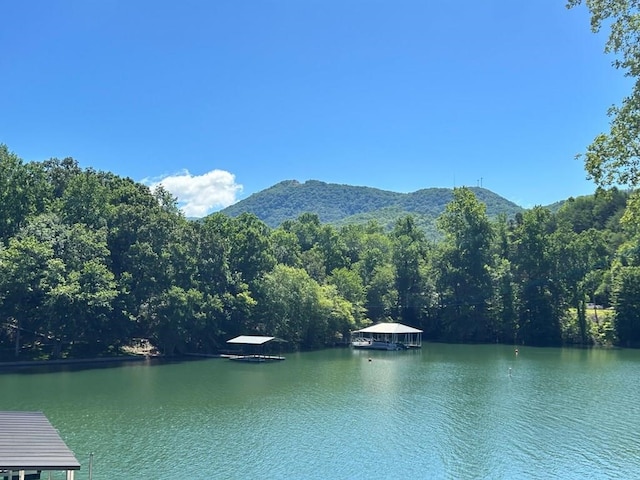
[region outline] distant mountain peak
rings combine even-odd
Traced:
[[[355,186],[323,182],[318,180],[309,180],[302,182],[295,180],[284,180],[266,189],[256,193],[224,209],[220,212],[233,217],[246,212],[254,214],[268,225],[275,228],[286,220],[294,220],[304,213],[317,214],[321,222],[339,226],[349,223],[364,223],[373,220],[388,228],[392,227],[397,219],[409,214],[414,215],[425,230],[435,232],[434,221],[444,210],[453,197],[453,188],[425,188],[409,193],[400,193],[363,186]],[[492,217],[502,213],[510,217],[523,210],[520,206],[482,187],[468,187],[487,208],[487,214]]]

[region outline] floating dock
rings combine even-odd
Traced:
[[[249,355],[224,355],[222,356],[231,359],[229,360],[244,362],[258,363],[265,362],[280,361],[285,360],[284,356],[253,354]]]

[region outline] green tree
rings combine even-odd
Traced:
[[[277,336],[286,340],[296,346],[301,346],[306,339],[306,334],[310,322],[317,321],[318,309],[318,292],[320,287],[304,270],[277,264],[272,272],[265,275],[259,283],[259,316],[262,320],[258,333]]]
[[[272,231],[270,238],[271,238],[272,250],[276,263],[282,264],[294,267],[299,267],[301,264],[301,251],[297,236],[293,233],[279,228]]]
[[[124,339],[118,338],[110,322],[113,300],[117,294],[113,275],[104,264],[96,260],[91,260],[84,263],[80,270],[67,270],[61,260],[57,259],[49,265],[48,287],[41,311],[46,315],[44,323],[49,337],[54,340],[53,357],[59,357],[64,346],[82,344],[93,353],[100,353],[123,343]]]
[[[73,178],[83,173],[77,161],[70,157],[68,157],[62,160],[54,158],[42,162],[42,167],[45,173],[48,183],[52,189],[52,194],[55,199],[61,199],[69,183]]]
[[[207,309],[207,330],[201,335],[208,339],[207,344],[211,346],[218,345],[232,337],[252,331],[256,328],[254,314],[256,302],[241,272],[237,271],[246,260],[232,258],[233,243],[238,225],[234,220],[220,213],[216,213],[195,224],[197,235],[193,238],[198,244],[196,250],[197,288],[206,294],[210,305]],[[250,247],[247,243],[242,249],[234,251],[245,251],[251,256]],[[247,236],[239,235],[247,241],[251,239],[255,234]],[[256,232],[256,240],[262,239],[262,235]],[[264,241],[260,240],[257,246],[264,245]],[[258,232],[263,229],[257,224]],[[258,274],[258,281],[263,272]],[[255,254],[261,256],[260,251]]]
[[[557,223],[560,228],[571,229],[578,234],[589,229],[620,231],[620,226],[619,222],[627,204],[628,193],[612,188],[607,191],[599,187],[595,194],[575,198],[571,197],[565,201],[556,214]]]
[[[368,226],[360,228],[360,232],[357,236],[352,233],[350,243],[348,256],[351,260],[351,268],[357,271],[360,275],[365,286],[372,282],[375,270],[380,267],[392,264],[393,252],[393,244],[391,238],[378,228],[368,228],[373,224],[369,224]]]
[[[316,281],[320,283],[325,283],[327,276],[326,263],[324,253],[318,245],[314,245],[313,247],[301,253],[301,265],[310,276]]]
[[[568,0],[567,5],[570,9],[584,2],[591,12],[591,30],[598,33],[604,25],[609,27],[609,36],[605,46],[605,53],[614,54],[613,67],[623,70],[624,75],[634,79],[631,93],[623,99],[620,105],[611,107],[607,113],[611,119],[609,132],[598,134],[588,147],[585,156],[585,168],[592,179],[602,186],[617,184],[635,187],[640,183],[640,20],[640,2],[636,0]]]
[[[369,282],[367,286],[366,293],[367,298],[366,307],[368,317],[374,322],[391,321],[394,317],[399,297],[396,285],[396,276],[394,267],[390,264],[382,264],[375,267],[371,273]]]
[[[338,342],[343,343],[350,340],[351,331],[359,325],[359,321],[361,316],[360,307],[348,300],[340,293],[335,285],[330,284],[321,286],[320,299],[320,305],[323,313],[326,317],[326,329],[324,334],[324,338],[321,337],[319,346],[330,346]]]
[[[270,240],[270,228],[253,214],[244,213],[231,221],[230,254],[229,260],[231,270],[240,274],[243,281],[250,284],[264,274],[272,269],[275,264],[275,258],[272,252]]]
[[[362,324],[364,318],[365,308],[364,306],[366,298],[365,289],[361,278],[356,271],[343,267],[332,271],[328,279],[329,284],[334,285],[338,294],[349,302],[353,306],[353,310],[350,314],[358,325]]]
[[[202,326],[205,321],[205,316],[202,311],[202,307],[205,302],[202,292],[194,289],[186,290],[177,286],[171,286],[152,298],[148,304],[148,311],[146,315],[149,320],[149,328],[151,340],[165,355],[172,355],[190,352],[190,347],[197,343],[194,337],[203,330]]]
[[[640,345],[640,267],[636,266],[630,266],[628,267],[622,267],[616,272],[615,276],[613,298],[614,296],[615,318],[615,327],[618,341],[621,345],[628,346],[636,346]]]
[[[221,294],[229,290],[232,279],[231,270],[229,264],[229,258],[231,250],[231,219],[225,215],[217,213],[209,216],[196,226],[196,235],[193,240],[197,241],[197,277],[199,289],[210,294]]]
[[[491,290],[492,296],[489,302],[488,310],[490,322],[489,329],[496,342],[515,342],[518,337],[519,326],[515,306],[515,290],[512,265],[510,261],[506,258],[497,257],[493,260],[489,272],[491,278],[492,286]]]
[[[495,219],[492,224],[493,233],[491,247],[492,260],[488,268],[492,283],[492,297],[489,303],[489,312],[491,324],[491,329],[495,334],[495,341],[514,342],[518,335],[518,325],[515,307],[515,291],[513,271],[513,266],[511,262],[512,236],[513,223],[503,213]]]
[[[108,185],[104,183],[104,178],[92,170],[86,170],[72,176],[67,180],[65,188],[60,199],[60,213],[65,222],[69,224],[80,223],[87,225],[94,228],[100,228],[106,226],[108,217],[107,210],[109,206],[108,199]]]
[[[49,249],[52,255],[45,270],[43,280],[40,284],[42,293],[41,304],[32,306],[38,308],[41,313],[39,327],[41,332],[56,341],[54,356],[60,355],[62,347],[74,343],[92,344],[94,348],[105,349],[122,341],[111,323],[112,302],[117,293],[113,274],[108,267],[108,250],[106,246],[106,229],[91,229],[83,224],[75,224],[71,226],[62,223],[57,215],[47,214],[34,217],[17,235],[17,239],[34,239]]]
[[[520,336],[518,340],[533,345],[557,345],[561,344],[560,323],[560,316],[563,311],[559,299],[560,290],[554,275],[555,260],[553,256],[550,234],[551,213],[542,207],[535,207],[523,213],[522,220],[514,232],[514,254],[511,260],[514,267],[514,280],[517,287],[516,294],[516,306]]]
[[[393,264],[395,268],[395,287],[398,297],[398,303],[397,310],[400,321],[406,324],[416,326],[422,326],[422,312],[429,301],[431,290],[428,285],[426,271],[428,250],[424,232],[417,227],[413,216],[407,216],[397,221],[391,236],[393,240]]]
[[[325,225],[320,229],[317,241],[317,245],[324,257],[325,272],[331,272],[336,269],[346,267],[348,263],[346,252],[346,246],[343,239],[333,227],[329,225]]]
[[[349,302],[339,295],[335,286],[320,285],[302,269],[277,264],[273,270],[262,277],[258,284],[258,316],[261,320],[256,333],[274,335],[289,341],[291,345],[306,348],[315,348],[331,344],[343,337],[355,323],[352,313],[354,309]]]
[[[492,280],[490,270],[492,263],[491,250],[493,231],[484,206],[468,188],[456,188],[453,193],[454,197],[437,221],[439,229],[443,232],[445,237],[440,246],[440,253],[438,257],[438,289],[441,298],[442,318],[444,329],[448,338],[457,341],[485,341],[495,338],[495,332],[490,331],[489,305],[492,295]]]
[[[340,233],[341,241],[344,246],[344,254],[349,265],[353,265],[359,262],[362,258],[362,254],[366,253],[372,246],[366,244],[373,238],[380,238],[388,240],[383,227],[373,220],[365,224],[347,224],[340,229]]]
[[[54,262],[54,252],[50,245],[41,242],[36,238],[31,236],[20,238],[12,238],[6,248],[0,248],[0,317],[5,325],[9,325],[13,328],[15,343],[15,355],[19,356],[21,349],[21,337],[23,332],[33,340],[38,340],[47,334],[42,315],[44,301],[48,292],[48,286],[51,282],[50,278],[54,277],[55,270],[59,270],[59,262]]]
[[[26,224],[28,218],[33,215],[44,212],[51,200],[51,190],[46,180],[45,174],[40,165],[32,163],[24,164],[21,159],[9,151],[6,145],[0,143],[0,242],[6,243],[14,235]]]
[[[304,213],[298,217],[295,221],[285,221],[281,226],[285,231],[289,231],[295,234],[298,238],[298,243],[300,246],[302,252],[307,251],[317,244],[317,240],[322,227],[318,216],[310,213]]]
[[[577,331],[572,333],[571,328],[565,328],[564,341],[571,343],[590,344],[588,336],[590,331],[586,315],[586,304],[589,299],[589,288],[588,276],[591,271],[606,268],[610,260],[610,250],[608,245],[606,232],[599,231],[592,228],[577,234],[572,230],[561,228],[550,235],[550,247],[551,257],[555,263],[552,275],[555,280],[560,292],[557,302],[566,309],[572,307],[576,309]]]

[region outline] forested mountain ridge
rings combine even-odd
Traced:
[[[418,225],[428,232],[435,229],[434,222],[437,217],[444,212],[446,206],[453,198],[453,189],[443,188],[428,188],[409,193],[400,193],[369,187],[327,183],[316,180],[309,180],[302,183],[295,180],[287,180],[254,194],[222,210],[224,214],[235,217],[243,213],[252,213],[273,229],[287,220],[294,220],[304,213],[316,214],[322,223],[340,226],[348,224],[359,224],[374,220],[390,230],[397,220],[408,214],[415,215]],[[510,218],[525,209],[485,188],[477,187],[469,187],[479,201],[485,204],[490,218],[503,214]]]

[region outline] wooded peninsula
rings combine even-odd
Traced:
[[[232,217],[218,212],[199,220],[185,219],[172,195],[162,188],[154,189],[111,173],[80,168],[72,158],[27,163],[0,144],[0,356],[1,360],[113,355],[140,339],[148,339],[161,354],[214,353],[225,348],[225,341],[239,334],[264,334],[283,338],[290,349],[312,349],[344,343],[352,330],[377,322],[396,321],[424,330],[425,341],[551,346],[568,345],[640,346],[640,228],[628,213],[634,205],[626,191],[600,188],[591,196],[568,199],[556,212],[540,206],[516,214],[488,217],[485,206],[468,187],[454,188],[452,200],[436,221],[440,239],[429,239],[410,214],[399,219],[389,230],[374,221],[337,227],[321,223],[317,215],[307,212],[272,229],[252,213]]]

